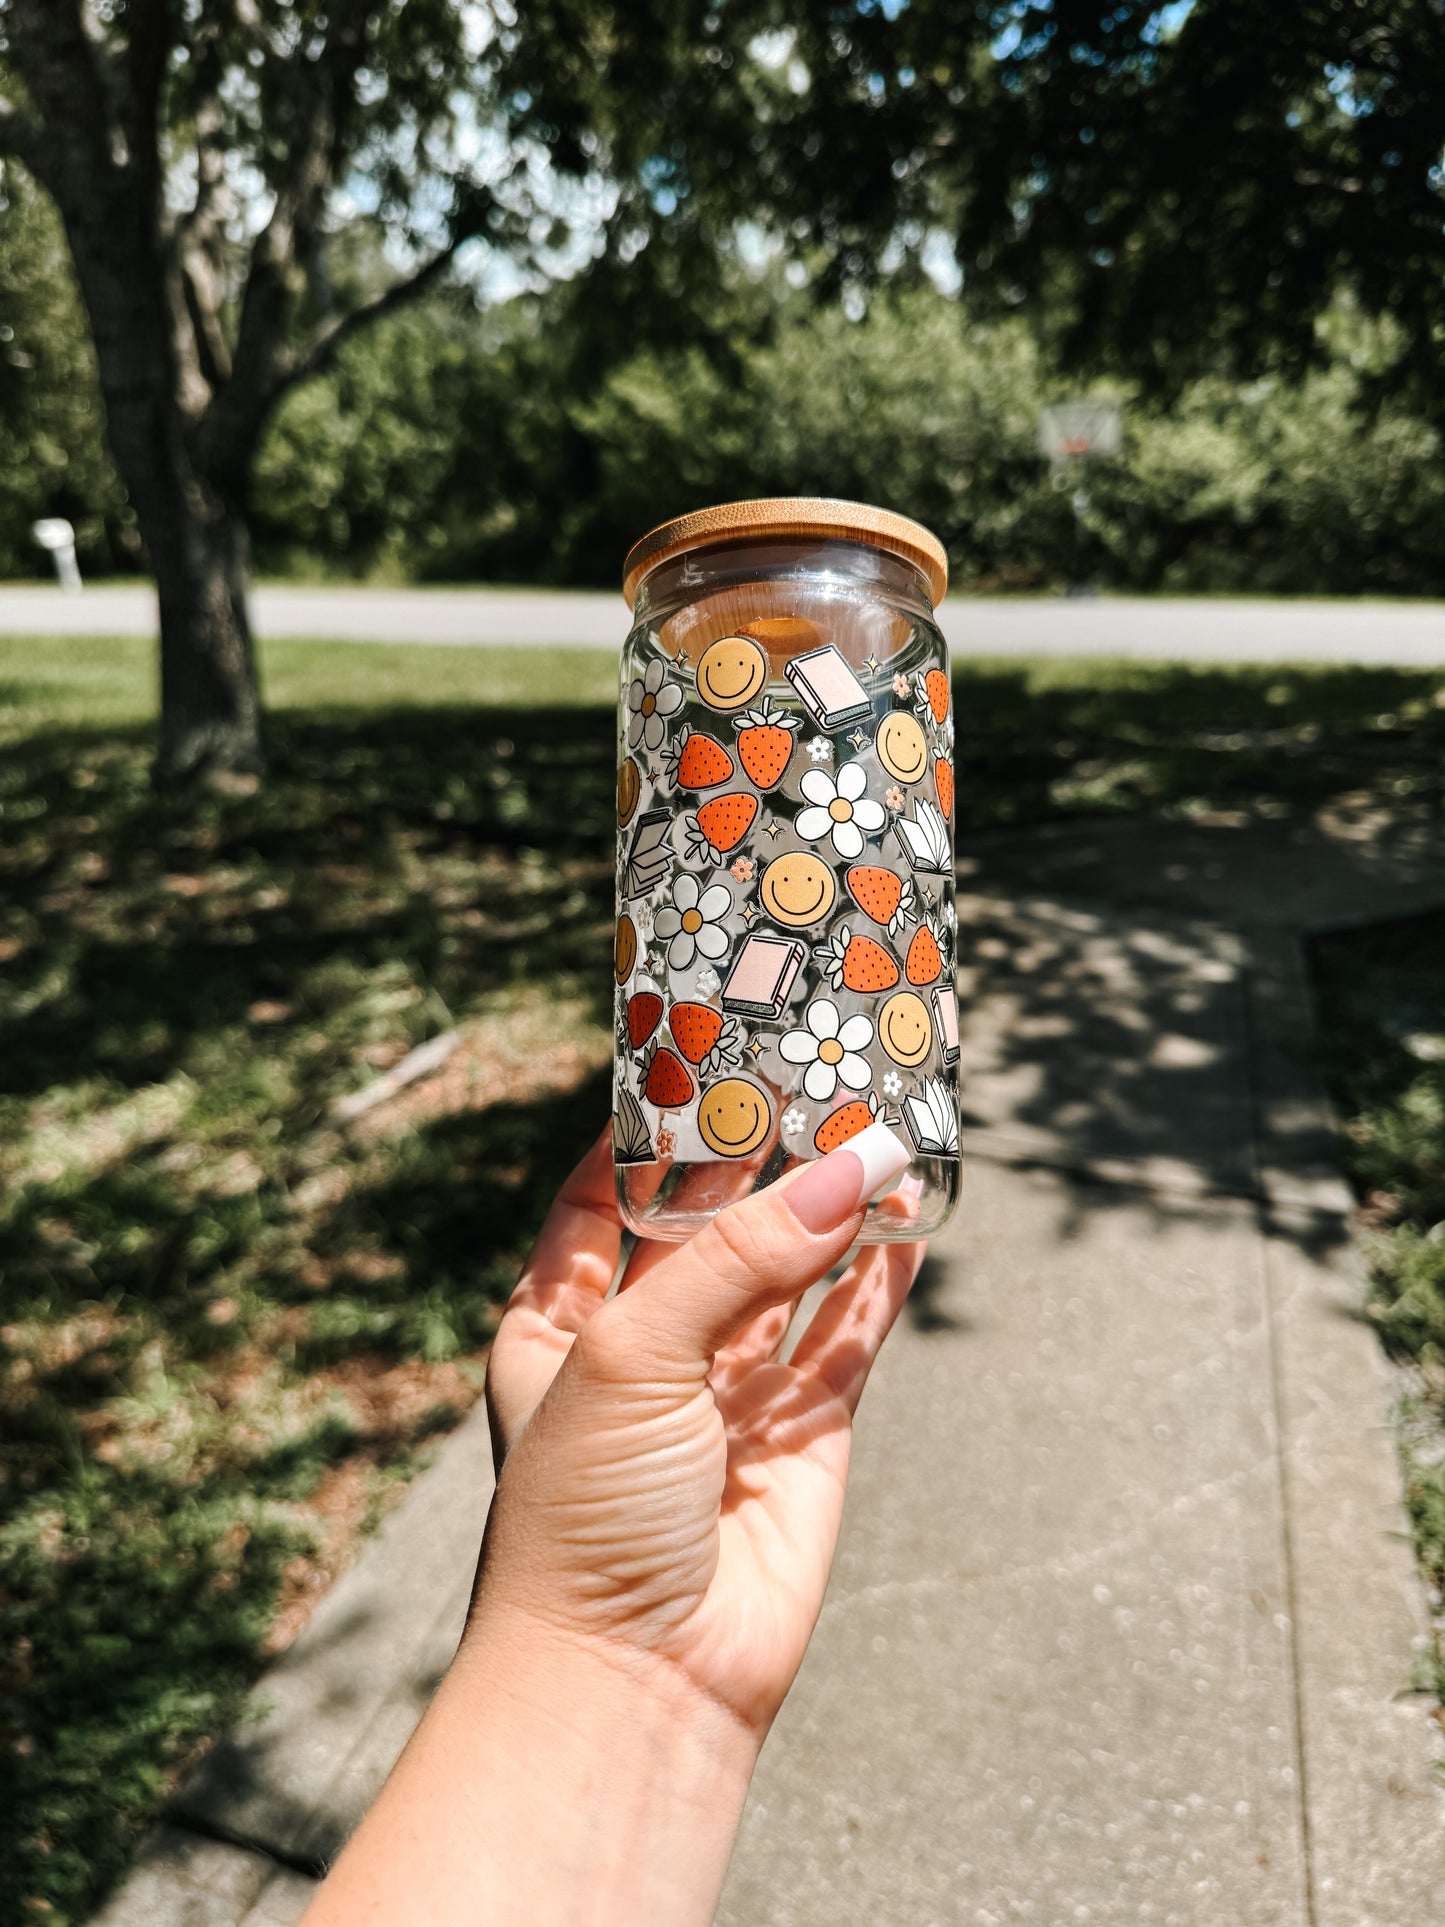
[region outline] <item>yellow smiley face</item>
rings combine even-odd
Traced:
[[[716,710],[730,712],[743,707],[761,692],[767,682],[767,659],[762,649],[748,636],[735,635],[717,640],[705,650],[699,661],[696,674],[697,689],[703,701]]]
[[[637,960],[638,946],[636,929],[630,916],[623,912],[617,921],[615,943],[615,970],[616,980],[619,985],[625,984]]]
[[[906,1067],[918,1066],[927,1057],[932,1043],[931,1020],[923,1000],[911,992],[900,992],[889,999],[883,1006],[878,1019],[878,1038],[887,1054],[897,1063]]]
[[[878,727],[875,740],[879,759],[886,771],[902,783],[914,784],[923,776],[929,761],[927,742],[921,724],[908,712],[894,711],[884,717]]]
[[[832,871],[815,854],[795,852],[777,858],[767,866],[760,883],[760,898],[767,913],[778,923],[791,928],[802,928],[817,922],[831,910],[836,897],[836,882]]]
[[[706,1145],[720,1157],[741,1157],[757,1149],[767,1137],[771,1126],[772,1108],[767,1093],[747,1078],[730,1078],[709,1086],[700,1100],[698,1119],[699,1132]]]

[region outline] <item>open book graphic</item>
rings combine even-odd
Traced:
[[[624,1085],[618,1089],[613,1124],[614,1157],[617,1164],[651,1163],[657,1160],[646,1118],[634,1093]]]
[[[947,1086],[938,1078],[925,1078],[921,1094],[907,1096],[902,1105],[903,1122],[919,1155],[952,1158],[961,1156],[956,1106]]]
[[[914,821],[900,816],[895,820],[894,829],[900,845],[914,870],[945,874],[952,868],[946,823],[938,810],[924,798],[916,798],[914,805]]]

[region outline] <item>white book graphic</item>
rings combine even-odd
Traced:
[[[940,812],[924,798],[916,798],[914,804],[914,820],[900,816],[895,820],[894,828],[899,844],[914,870],[945,874],[951,867],[947,826]]]
[[[926,1078],[920,1095],[909,1095],[902,1104],[903,1121],[918,1155],[958,1159],[960,1152],[957,1113],[953,1098],[945,1084],[939,1078]]]

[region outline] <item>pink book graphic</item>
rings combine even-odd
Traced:
[[[785,667],[785,674],[811,715],[826,730],[836,730],[852,722],[871,719],[872,705],[867,692],[836,647],[825,645],[791,660]]]
[[[803,943],[795,939],[788,940],[754,934],[745,939],[723,988],[721,998],[724,1010],[751,1017],[776,1019],[780,1016],[805,955]]]
[[[949,1065],[957,1063],[960,1056],[956,992],[951,978],[935,988],[932,995],[935,1034],[938,1039],[942,1064]]]

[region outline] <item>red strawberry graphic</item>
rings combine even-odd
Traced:
[[[846,924],[837,928],[828,945],[816,948],[814,953],[835,990],[846,988],[864,994],[875,994],[897,985],[900,973],[896,961],[882,945],[867,936],[853,936]]]
[[[689,790],[703,790],[716,787],[733,777],[735,767],[733,758],[719,742],[703,733],[691,732],[679,743],[675,743],[667,755],[666,767],[677,787]]]
[[[718,863],[742,842],[757,815],[759,801],[750,794],[734,792],[711,799],[699,809],[695,817],[686,818],[688,853],[693,859],[706,855],[711,862]]]
[[[829,1114],[820,1125],[814,1135],[814,1144],[820,1153],[826,1154],[858,1134],[876,1120],[878,1113],[877,1098],[870,1093],[866,1100],[856,1099],[840,1106]]]
[[[941,811],[946,819],[952,816],[954,793],[954,773],[952,764],[949,760],[940,758],[935,763],[934,771],[936,790]]]
[[[910,984],[916,986],[926,986],[936,982],[941,975],[943,966],[939,942],[935,933],[928,923],[919,925],[910,942],[905,961],[905,973]]]
[[[706,1005],[691,1003],[681,1003],[672,1005],[668,1020],[672,1035],[683,1058],[693,1065],[701,1064],[718,1040],[723,1028],[723,1017],[718,1011]]]
[[[639,1050],[646,1044],[658,1027],[664,1007],[662,998],[657,993],[644,991],[634,994],[629,1000],[627,1006],[627,1021],[630,1038],[634,1050]]]
[[[925,692],[935,722],[940,728],[945,720],[948,712],[950,691],[948,679],[940,669],[932,669],[925,676]]]
[[[876,923],[894,933],[900,928],[912,899],[912,885],[884,866],[855,865],[846,872],[845,881],[849,893],[862,912]]]
[[[693,1080],[677,1055],[665,1045],[655,1050],[648,1067],[644,1093],[649,1102],[664,1110],[680,1109],[690,1102],[695,1094]]]
[[[767,697],[758,708],[749,710],[735,720],[734,727],[739,732],[737,748],[744,770],[752,782],[761,790],[771,789],[780,782],[787,768],[794,747],[793,734],[800,724]]]

